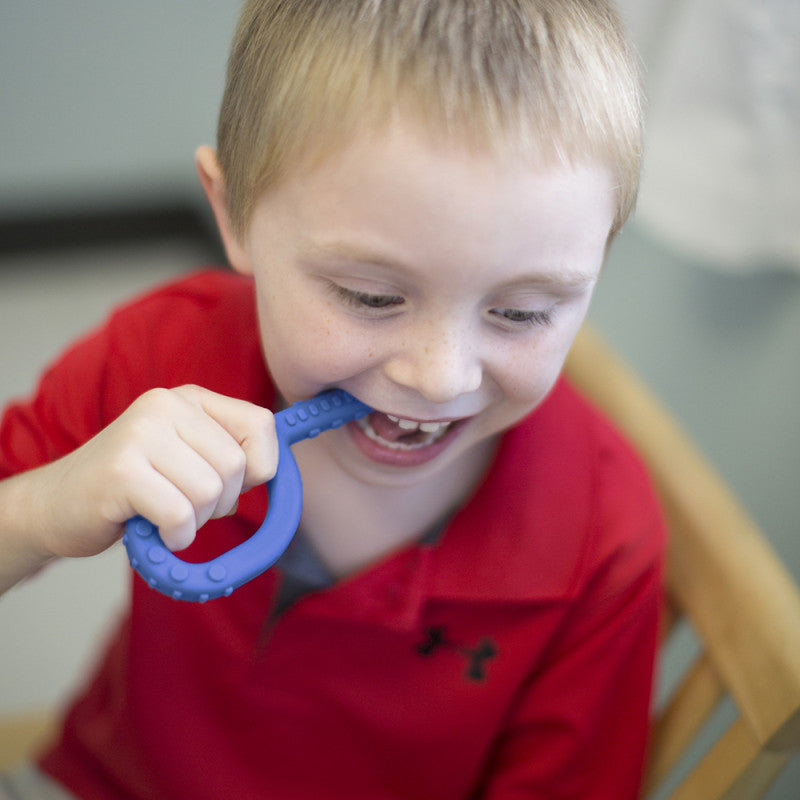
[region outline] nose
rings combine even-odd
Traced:
[[[394,355],[385,365],[385,374],[395,383],[415,391],[431,403],[444,404],[460,396],[476,391],[482,383],[483,371],[481,360],[468,334],[464,331],[442,330],[437,326],[428,331],[415,331],[401,343]]]

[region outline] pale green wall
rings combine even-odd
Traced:
[[[218,103],[221,96],[228,46],[240,4],[238,0],[69,0],[3,0],[0,11],[0,214],[54,206],[94,206],[109,202],[124,202],[158,192],[179,195],[196,192],[192,155],[197,144],[213,143]]]

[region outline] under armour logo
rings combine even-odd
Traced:
[[[430,657],[440,648],[457,652],[467,658],[467,667],[464,674],[470,680],[477,682],[485,681],[487,677],[487,671],[486,662],[497,655],[498,651],[493,642],[487,638],[482,638],[476,647],[469,647],[447,639],[445,626],[429,627],[426,632],[427,638],[416,647],[417,651],[421,656]]]

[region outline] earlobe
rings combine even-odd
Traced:
[[[249,256],[234,233],[231,225],[224,177],[215,152],[211,147],[202,146],[197,149],[195,156],[195,164],[200,181],[213,212],[229,262],[236,271],[245,274],[252,274]]]

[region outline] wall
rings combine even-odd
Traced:
[[[239,6],[238,0],[142,0],[133,4],[114,0],[75,0],[66,4],[47,0],[5,0],[0,11],[0,140],[0,215],[43,212],[129,202],[157,194],[183,195],[196,193],[192,156],[197,144],[213,143],[217,108],[223,84],[227,51]]]

